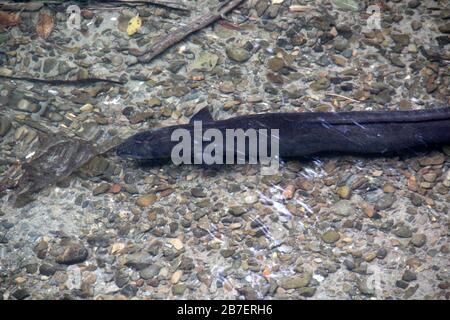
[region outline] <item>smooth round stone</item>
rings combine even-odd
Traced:
[[[333,230],[329,230],[322,235],[322,239],[324,242],[329,244],[337,242],[340,238],[340,237],[339,233]]]
[[[149,194],[140,197],[137,199],[136,204],[140,207],[147,207],[151,205],[157,201],[157,196],[154,194]]]
[[[419,247],[423,247],[421,246],[425,245],[427,239],[425,234],[414,234],[411,239],[411,242],[414,246]]]
[[[48,117],[52,122],[60,122],[64,119],[60,114],[53,112],[51,112]]]
[[[115,55],[111,60],[112,65],[117,67],[123,64],[123,58],[121,56]]]
[[[13,71],[7,68],[3,67],[1,67],[0,70],[0,76],[5,76],[7,77],[12,76],[13,72]]]
[[[48,73],[52,71],[55,67],[57,64],[57,60],[53,58],[48,58],[50,59],[45,60],[43,67],[43,71],[44,73]]]
[[[402,238],[411,238],[412,234],[412,233],[409,227],[402,225],[404,226],[399,226],[395,231],[394,229],[394,234],[399,237]]]
[[[227,55],[230,59],[241,63],[246,61],[250,59],[251,55],[247,50],[240,48],[234,47],[230,47],[226,49],[226,53]]]

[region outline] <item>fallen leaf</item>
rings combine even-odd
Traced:
[[[128,24],[127,30],[127,34],[130,36],[134,34],[138,31],[142,24],[142,22],[139,16],[134,16],[136,17],[131,18]]]
[[[3,26],[7,27],[11,27],[19,25],[20,21],[20,17],[19,13],[13,14],[15,13],[10,13],[2,11],[0,11],[0,25]]]
[[[201,52],[196,58],[190,65],[189,68],[190,70],[194,70],[211,71],[216,66],[219,59],[220,58],[216,55],[208,52]]]
[[[53,17],[46,13],[42,13],[39,15],[39,19],[36,28],[37,33],[41,38],[46,39],[49,37],[54,27],[54,24]]]

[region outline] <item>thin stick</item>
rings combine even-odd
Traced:
[[[0,75],[0,78],[15,80],[26,81],[31,82],[44,83],[52,85],[86,85],[98,82],[103,82],[123,85],[125,82],[107,79],[93,78],[82,79],[68,80],[61,80],[43,79],[26,77],[6,76]]]
[[[166,50],[184,39],[191,34],[208,26],[221,18],[225,14],[231,11],[245,0],[231,0],[226,3],[221,5],[216,9],[209,12],[204,15],[197,18],[192,21],[185,27],[180,27],[153,45],[140,56],[138,58],[139,63],[147,63]]]

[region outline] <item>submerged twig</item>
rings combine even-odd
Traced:
[[[166,50],[184,39],[191,34],[208,26],[221,18],[226,14],[231,11],[245,0],[230,0],[204,15],[197,18],[192,21],[185,26],[180,27],[153,45],[140,56],[138,58],[139,63],[147,63]]]
[[[79,79],[69,80],[49,79],[45,79],[26,77],[8,76],[0,75],[0,78],[13,80],[17,80],[31,82],[44,83],[52,85],[86,85],[99,82],[103,82],[124,85],[126,82],[108,79],[94,78]]]

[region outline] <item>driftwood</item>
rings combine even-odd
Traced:
[[[47,79],[43,79],[27,77],[6,76],[0,75],[0,78],[13,80],[17,80],[31,82],[40,83],[44,83],[52,85],[87,85],[99,82],[103,82],[122,85],[126,83],[125,82],[107,79],[93,78],[79,79],[69,80]]]
[[[190,22],[187,26],[183,26],[178,28],[170,34],[163,38],[148,49],[142,55],[138,56],[138,61],[141,63],[147,63],[166,50],[184,39],[191,34],[208,26],[221,18],[226,14],[231,11],[245,0],[229,0],[224,4],[202,16],[199,17]]]

